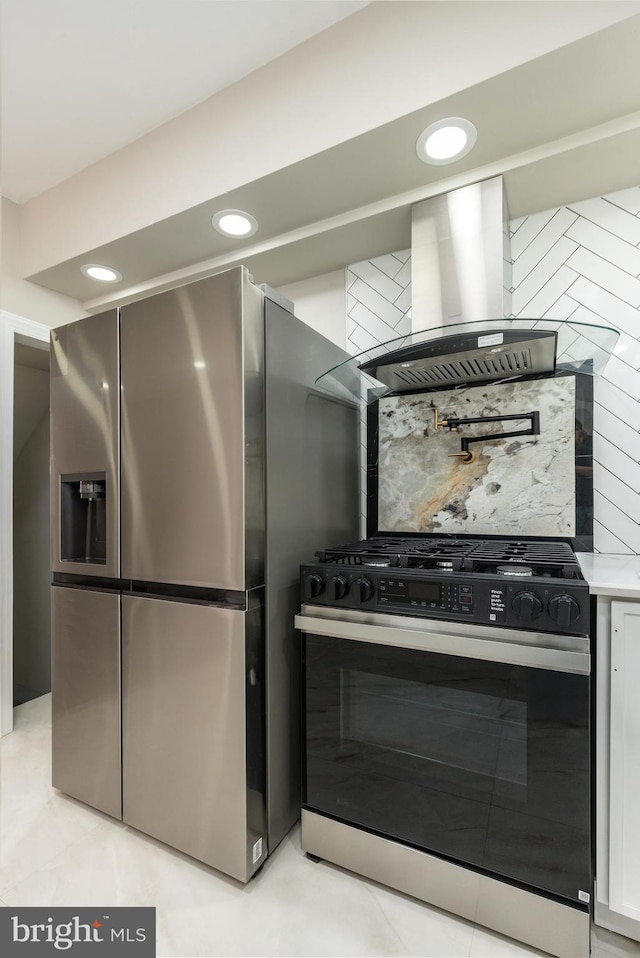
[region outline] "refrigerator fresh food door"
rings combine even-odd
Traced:
[[[53,571],[113,578],[120,575],[119,508],[119,388],[118,313],[115,309],[51,331],[50,371],[51,441],[51,567]]]
[[[249,282],[246,270],[237,268],[121,308],[122,367],[123,545],[123,576],[134,580],[241,591],[264,584],[264,439],[263,295]]]
[[[261,604],[246,612],[214,606],[123,595],[123,821],[245,883],[266,857],[264,726],[264,677]]]
[[[54,586],[52,591],[52,784],[58,789],[116,818],[121,818],[121,715],[120,692],[120,594]]]

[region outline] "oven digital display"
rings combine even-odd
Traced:
[[[409,599],[430,602],[438,605],[442,605],[442,587],[439,583],[421,582],[409,582],[407,588],[407,595]]]
[[[414,604],[430,605],[431,607],[444,608],[447,602],[444,585],[438,582],[414,581],[408,578],[380,578],[378,585],[379,598],[382,603],[389,602],[403,604]]]

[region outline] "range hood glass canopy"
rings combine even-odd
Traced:
[[[344,399],[365,404],[375,399],[401,392],[419,392],[471,383],[509,380],[526,376],[566,371],[600,376],[619,339],[619,331],[609,327],[568,321],[513,318],[465,323],[428,329],[393,339],[352,357],[318,377],[316,385]],[[524,357],[522,368],[518,368],[519,356]]]

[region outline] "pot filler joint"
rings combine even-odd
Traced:
[[[471,443],[521,436],[540,435],[540,420],[539,411],[508,415],[466,418],[450,417],[439,419],[438,408],[434,408],[434,428],[446,427],[452,432],[457,432],[460,426],[472,424],[500,422],[517,420],[529,422],[529,427],[523,430],[503,432],[487,435],[460,437],[461,451],[457,453],[449,454],[449,457],[458,457],[465,465],[475,460],[475,454],[469,447]]]

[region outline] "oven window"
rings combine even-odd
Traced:
[[[385,750],[433,764],[440,763],[449,767],[519,785],[527,785],[526,703],[485,693],[375,675],[367,672],[342,669],[340,675],[342,702],[342,720],[341,737],[371,751]]]
[[[590,886],[590,761],[589,677],[322,636],[305,635],[305,807],[410,845],[575,902]]]

